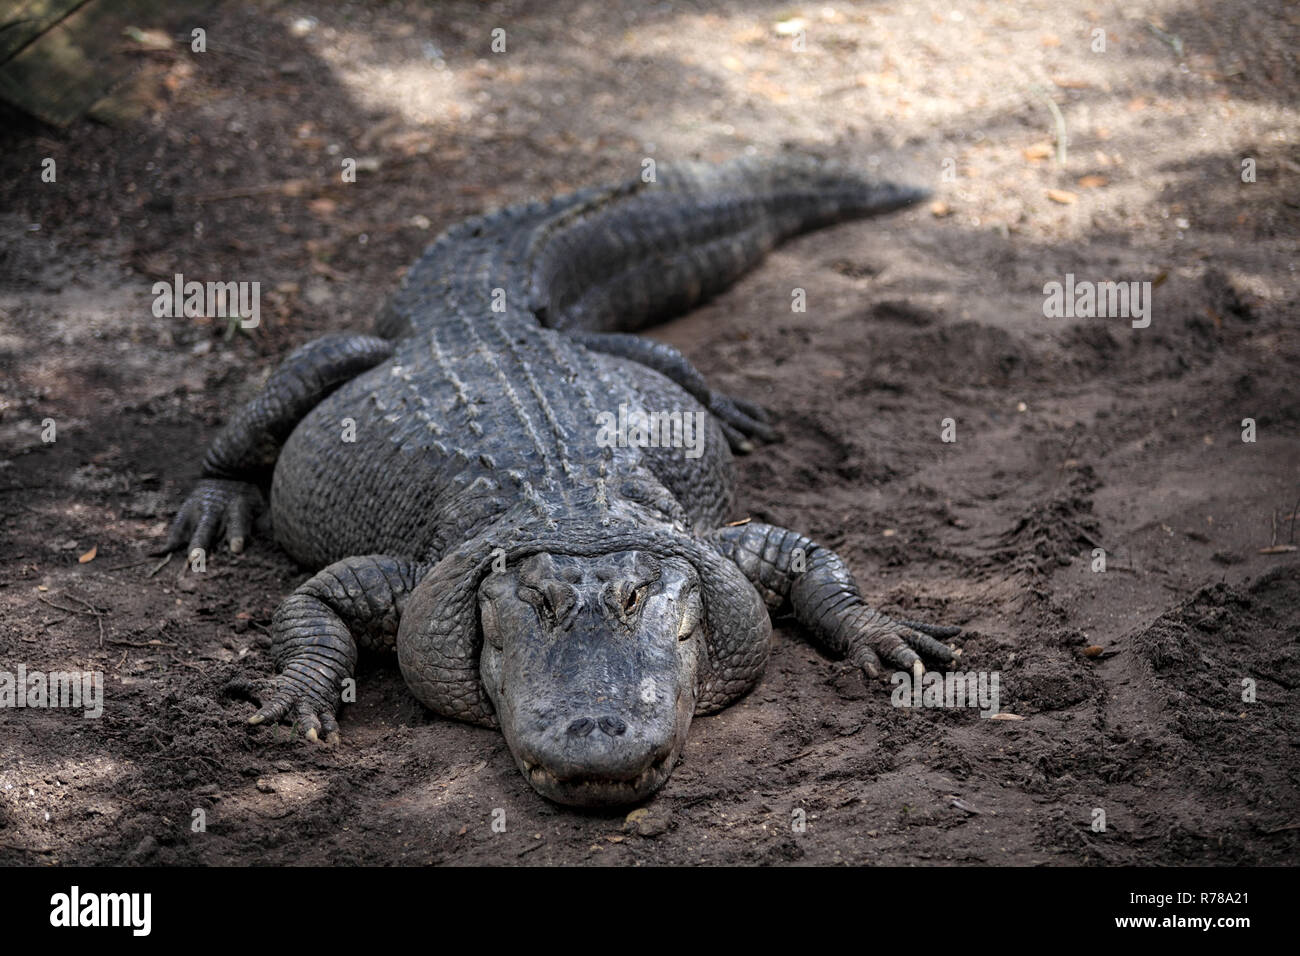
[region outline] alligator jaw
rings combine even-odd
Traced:
[[[520,759],[519,764],[529,782],[541,795],[554,802],[566,805],[590,808],[616,806],[637,803],[651,796],[666,782],[678,757],[678,748],[674,747],[671,751],[656,759],[636,776],[628,779],[616,779],[606,776],[576,776],[562,779],[538,763],[531,763],[526,759]]]

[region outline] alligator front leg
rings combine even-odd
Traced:
[[[261,507],[261,497],[254,483],[273,463],[279,446],[300,420],[334,389],[393,355],[394,343],[381,338],[342,333],[324,336],[298,348],[272,373],[262,391],[236,414],[211,442],[203,461],[203,478],[182,505],[170,527],[166,542],[156,553],[176,551],[188,540],[188,550],[208,549],[224,528],[231,551],[240,553],[249,534],[254,512]]]
[[[923,656],[944,665],[953,663],[958,654],[938,639],[959,635],[961,628],[895,620],[867,606],[845,562],[834,552],[797,533],[759,522],[718,529],[710,538],[722,553],[736,563],[774,611],[787,606],[824,646],[856,663],[871,678],[879,677],[883,670],[882,659],[895,667],[919,674],[924,670]]]
[[[384,555],[353,556],[334,563],[306,582],[278,607],[272,622],[273,651],[278,672],[275,677],[260,680],[236,679],[227,689],[260,705],[248,722],[252,724],[292,719],[295,729],[314,742],[322,736],[327,743],[338,742],[337,714],[344,680],[352,677],[358,648],[393,651],[400,617],[408,597],[430,565]]]
[[[778,434],[770,425],[768,412],[752,402],[711,389],[703,376],[680,351],[669,345],[632,334],[609,333],[570,332],[570,338],[593,351],[634,361],[662,374],[679,385],[706,407],[719,422],[733,451],[740,453],[752,451],[751,439],[767,442],[777,441]]]

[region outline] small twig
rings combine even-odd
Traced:
[[[38,600],[52,607],[69,613],[93,616],[97,621],[99,632],[99,646],[103,648],[105,635],[102,617],[103,611],[83,599],[69,593],[66,596],[84,605],[88,610],[84,611],[57,604],[37,594]]]
[[[319,189],[324,185],[309,179],[292,179],[279,182],[234,187],[206,192],[178,193],[172,197],[176,202],[191,202],[199,204],[242,198],[251,198],[271,194],[281,194],[287,196],[297,196],[309,189]]]
[[[817,745],[792,756],[778,760],[775,765],[778,766],[783,766],[802,759],[815,753],[820,749],[821,745]]]
[[[89,602],[73,594],[67,594],[66,596],[84,605],[90,613],[98,615],[99,614],[105,613],[106,609],[102,609],[98,608]]]
[[[1154,35],[1159,39],[1169,45],[1177,57],[1182,58],[1184,48],[1182,39],[1179,35],[1167,33],[1151,22],[1147,20],[1147,25],[1150,31]]]
[[[108,572],[112,572],[134,568],[149,563],[151,559],[149,555],[136,561],[129,563],[106,568],[102,570]]]
[[[50,606],[63,611],[74,614],[82,614],[87,613],[76,609],[57,604],[40,595],[37,595],[37,600]]]
[[[162,561],[155,566],[146,577],[152,578],[168,564],[172,558],[174,552],[168,552],[164,557]]]
[[[105,633],[102,615],[104,612],[85,600],[69,593],[67,596],[76,601],[86,606],[95,617],[98,625],[99,633],[99,648],[104,647]]]
[[[1269,835],[1290,830],[1300,829],[1300,821],[1288,823],[1280,826],[1262,830],[1265,835]]]
[[[1065,167],[1067,156],[1067,136],[1066,121],[1059,107],[1046,89],[1040,86],[1035,86],[1031,88],[1039,97],[1045,101],[1053,116],[1056,129],[1057,161],[1060,166]]]
[[[1050,500],[1055,493],[1056,489],[1060,483],[1066,464],[1070,459],[1071,454],[1078,438],[1078,434],[1076,432],[1071,438],[1070,442],[1058,468],[1056,476],[1047,496]]]
[[[239,57],[256,63],[263,64],[267,62],[266,57],[257,51],[245,47],[224,43],[218,44],[208,40],[205,47],[209,52]],[[193,39],[187,33],[174,34],[173,40],[183,47],[188,47]]]
[[[198,671],[201,675],[207,676],[207,671],[198,665],[182,660],[174,654],[167,654],[168,658],[175,663]]]

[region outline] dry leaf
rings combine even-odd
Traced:
[[[1267,555],[1289,553],[1298,550],[1296,545],[1274,545],[1269,547],[1261,548],[1258,553]]]
[[[991,715],[988,719],[993,720],[1013,720],[1018,721],[1026,719],[1021,716],[1009,713],[999,713]]]
[[[78,559],[79,563],[84,564],[93,561],[97,554],[97,546],[92,546],[90,550],[81,555]]]
[[[1048,198],[1055,202],[1068,205],[1077,202],[1077,198],[1076,194],[1065,190],[1049,189],[1047,193]]]
[[[1025,158],[1031,161],[1040,161],[1049,157],[1054,154],[1054,149],[1051,144],[1042,142],[1031,145],[1022,151]]]
[[[929,205],[929,210],[934,217],[941,218],[951,215],[951,209],[948,204],[940,200],[936,200]]]
[[[1091,645],[1083,648],[1082,653],[1087,657],[1094,658],[1102,654],[1104,651],[1103,647],[1096,645]]]
[[[1100,188],[1108,185],[1108,179],[1104,176],[1094,174],[1081,177],[1077,181],[1078,186],[1085,189]]]
[[[1064,89],[1088,89],[1091,85],[1088,81],[1079,79],[1053,78],[1053,83],[1058,87]]]

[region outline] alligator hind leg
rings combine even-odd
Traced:
[[[203,478],[183,503],[171,525],[167,540],[155,553],[177,551],[189,538],[188,550],[208,549],[224,528],[232,552],[241,552],[249,532],[252,514],[262,506],[261,497],[254,483],[274,462],[280,444],[304,416],[334,389],[393,355],[394,343],[381,338],[351,334],[328,334],[294,350],[271,375],[262,391],[236,414],[213,439],[203,460]]]
[[[590,350],[634,361],[662,374],[679,385],[706,407],[719,422],[733,451],[745,454],[753,449],[751,438],[765,443],[778,440],[778,433],[770,426],[768,413],[756,404],[712,389],[698,370],[675,347],[632,334],[614,333],[569,332],[570,338]]]
[[[869,607],[861,596],[858,586],[841,557],[796,532],[758,522],[718,529],[710,538],[723,554],[735,562],[774,610],[786,605],[824,646],[856,663],[871,679],[882,675],[885,663],[918,674],[924,670],[924,657],[945,666],[954,662],[959,654],[939,640],[959,635],[961,628],[895,620]]]
[[[260,706],[248,723],[255,724],[291,719],[296,731],[313,741],[323,738],[328,744],[338,741],[337,713],[344,681],[352,677],[358,648],[393,651],[400,619],[406,600],[430,565],[384,555],[353,556],[334,563],[300,586],[276,611],[272,623],[273,649],[278,675],[258,681],[240,677],[228,685],[229,692],[252,700]]]

